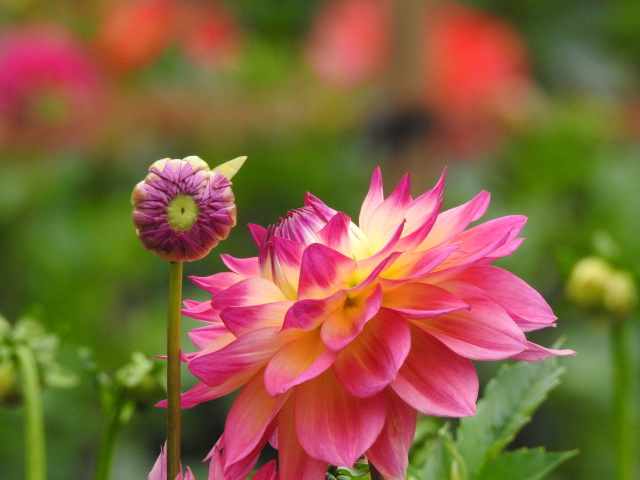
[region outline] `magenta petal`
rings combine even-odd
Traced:
[[[553,349],[548,349],[539,345],[535,344],[531,342],[527,342],[527,348],[521,352],[511,357],[512,359],[527,361],[537,361],[546,359],[554,355],[575,355],[575,351],[568,349],[557,350]]]
[[[349,235],[349,231],[351,220],[347,215],[341,212],[339,212],[317,233],[324,245],[348,257],[352,257],[352,249]]]
[[[303,256],[300,274],[300,279],[298,291],[298,300],[313,298],[317,299],[327,297],[335,293],[339,286],[349,278],[356,268],[356,262],[352,259],[332,249],[320,244],[313,244],[306,248]]]
[[[333,366],[336,376],[344,388],[352,395],[363,398],[370,397],[380,392],[392,381],[396,378],[397,372],[402,365],[411,347],[411,340],[408,326],[400,316],[389,310],[383,309],[366,324],[362,332],[344,349],[340,352]]]
[[[330,369],[312,381],[300,385],[296,388],[295,403],[295,427],[299,441],[306,452],[312,457],[334,465],[352,466],[355,462],[375,441],[383,427],[386,413],[385,395],[381,394],[368,398],[359,398],[346,393]]]
[[[375,210],[384,200],[384,196],[381,172],[378,166],[374,171],[372,177],[368,193],[367,194],[362,205],[359,220],[359,227],[366,231],[371,216]]]
[[[482,191],[474,198],[465,204],[440,213],[429,235],[421,245],[419,250],[424,250],[448,241],[465,230],[471,222],[481,217],[487,209],[490,199],[490,195],[487,191]]]
[[[499,306],[489,301],[481,299],[470,299],[471,310],[460,310],[437,317],[416,321],[415,325],[432,335],[456,353],[465,357],[475,360],[500,360],[508,358],[520,352],[526,348],[526,338],[522,332],[508,314]]]
[[[202,277],[190,276],[189,279],[199,287],[214,295],[245,279],[243,276],[233,272],[223,272],[207,277]]]
[[[283,301],[258,305],[239,307],[228,307],[223,309],[220,313],[221,318],[225,325],[235,336],[239,337],[251,331],[267,327],[282,327],[286,313],[293,303],[292,301]]]
[[[496,267],[488,266],[478,266],[468,269],[454,279],[477,286],[504,308],[516,321],[521,320],[528,323],[538,324],[542,327],[552,324],[557,319],[548,304],[538,292],[518,277],[509,272]]]
[[[295,427],[294,404],[293,400],[289,400],[282,409],[278,417],[278,441],[277,439],[278,448],[279,478],[283,480],[289,479],[302,480],[316,480],[324,478],[328,467],[328,462],[313,458],[301,447]]]
[[[211,386],[219,385],[236,375],[248,371],[257,369],[265,365],[275,352],[285,344],[297,337],[299,333],[293,330],[276,333],[279,329],[273,328],[264,328],[249,332],[223,348],[209,353],[205,350],[189,362],[189,369],[197,377]]]
[[[414,438],[417,420],[417,411],[397,396],[390,388],[386,392],[387,400],[387,412],[385,424],[377,440],[365,454],[368,459],[382,475],[385,480],[405,480],[408,463],[408,454]]]
[[[478,380],[474,367],[470,360],[456,354],[433,337],[414,327],[411,328],[412,348],[403,366],[399,371],[396,379],[389,384],[397,394],[406,402],[418,411],[428,415],[447,417],[460,417],[474,415],[478,391]]]
[[[266,230],[264,227],[254,224],[247,224],[248,228],[253,239],[257,246],[260,247],[262,243]]]
[[[213,341],[230,332],[223,323],[213,323],[208,325],[194,329],[189,332],[189,336],[191,340],[198,349],[203,349]]]
[[[214,387],[210,386],[203,382],[199,382],[191,389],[181,395],[180,404],[181,408],[190,408],[200,403],[222,397],[242,387],[255,373],[255,371],[248,371],[241,374],[231,377],[220,385]],[[163,400],[156,405],[160,407],[167,407],[167,401]]]
[[[221,310],[226,307],[249,306],[260,304],[270,303],[287,300],[280,289],[272,282],[268,280],[255,278],[245,279],[231,286],[213,297],[212,302],[214,308]]]
[[[263,370],[261,370],[249,381],[237,396],[228,414],[225,426],[226,463],[227,467],[247,457],[255,448],[264,446],[275,427],[274,420],[287,399],[288,394],[271,397],[264,389]]]
[[[294,300],[297,292],[301,265],[304,249],[304,244],[299,241],[294,241],[279,237],[274,237],[261,248],[260,255],[260,267],[262,277],[272,281],[281,289],[287,299]]]
[[[258,257],[244,258],[236,258],[226,254],[222,254],[221,258],[224,263],[229,269],[245,278],[250,278],[259,277],[260,273],[259,270]]]
[[[321,332],[321,336],[323,341],[328,348],[338,351],[345,347],[350,342],[361,332],[364,326],[379,310],[382,302],[382,291],[380,285],[376,284],[360,295],[354,298],[349,298],[335,311],[328,316],[322,325]]]
[[[393,290],[384,295],[382,305],[399,313],[406,318],[417,319],[422,319],[435,317],[469,307],[466,303],[451,293],[441,288],[429,284],[417,283],[409,283]]]
[[[209,474],[208,480],[226,480],[245,479],[253,469],[259,458],[262,445],[260,441],[245,457],[234,463],[228,462],[228,449],[226,448],[225,435],[224,432],[205,460],[210,460]]]
[[[307,331],[315,329],[321,324],[334,312],[340,308],[348,297],[346,292],[339,290],[328,298],[322,299],[308,299],[295,302],[286,313],[282,329],[288,329],[295,328]]]
[[[379,205],[375,209],[366,221],[360,226],[367,236],[375,238],[383,238],[389,226],[399,224],[405,220],[407,208],[412,200],[410,196],[410,177],[405,175],[391,195],[387,198]]]
[[[283,346],[270,360],[265,372],[265,385],[268,393],[273,396],[283,393],[292,387],[316,377],[332,365],[337,353],[326,348],[317,331],[306,334]]]
[[[216,323],[221,323],[221,320],[219,316],[219,312],[215,309],[213,307],[210,300],[203,302],[198,302],[190,300],[186,300],[183,302],[186,308],[181,310],[182,314],[205,322]]]
[[[271,460],[261,467],[252,478],[252,480],[275,480],[276,476],[276,464],[275,460]]]

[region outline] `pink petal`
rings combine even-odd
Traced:
[[[253,450],[240,460],[232,464],[228,463],[228,450],[225,443],[225,435],[224,432],[205,460],[210,460],[209,475],[207,480],[234,480],[245,479],[253,469],[259,458],[262,445],[259,442]]]
[[[191,340],[198,349],[203,349],[213,341],[230,332],[225,325],[221,323],[213,323],[208,325],[194,329],[189,332],[189,336]]]
[[[224,263],[229,269],[245,278],[252,278],[259,277],[259,266],[257,257],[247,258],[236,258],[226,254],[222,254],[221,258]]]
[[[440,209],[441,203],[441,199],[444,189],[444,184],[446,176],[446,169],[445,169],[434,188],[421,195],[410,203],[406,209],[405,216],[408,225],[407,232],[412,233],[425,224],[431,223],[431,218],[437,215]]]
[[[330,221],[332,217],[338,213],[337,211],[329,207],[323,202],[318,198],[311,194],[307,192],[305,196],[305,206],[312,207],[317,216],[326,222]]]
[[[440,213],[429,235],[420,246],[418,250],[424,250],[440,244],[449,240],[464,231],[471,222],[481,217],[487,209],[490,199],[490,195],[487,191],[482,191],[474,198],[465,204]]]
[[[352,257],[352,250],[349,232],[351,221],[347,215],[341,212],[339,212],[317,233],[324,245],[348,257]]]
[[[244,277],[234,272],[224,272],[206,277],[202,277],[190,276],[189,279],[199,287],[214,295],[228,288],[244,279]]]
[[[231,286],[213,297],[212,302],[214,308],[221,310],[226,307],[249,306],[261,304],[277,302],[287,300],[281,290],[273,282],[263,279],[252,278],[250,279],[245,279]]]
[[[253,239],[257,246],[260,247],[262,243],[266,230],[264,227],[254,224],[247,224],[248,228]]]
[[[340,290],[325,299],[308,299],[295,302],[291,308],[286,313],[282,329],[289,329],[294,328],[309,331],[315,329],[321,324],[347,300],[348,296],[347,292]]]
[[[511,357],[512,359],[527,361],[537,361],[546,359],[554,355],[575,355],[575,351],[568,349],[557,350],[553,349],[548,349],[539,345],[527,341],[527,348],[521,352]]]
[[[451,293],[441,288],[429,284],[417,283],[409,283],[386,293],[383,297],[382,305],[401,314],[406,318],[417,319],[422,319],[435,317],[461,309],[468,308],[466,303]]]
[[[376,208],[383,202],[384,198],[382,179],[380,168],[378,166],[373,173],[369,189],[362,206],[359,218],[359,225],[365,232],[368,227],[368,224],[371,217]]]
[[[428,415],[448,417],[474,416],[478,391],[478,379],[471,361],[454,353],[436,339],[414,327],[411,328],[412,348],[403,366],[399,371],[396,380],[390,383],[394,391],[406,402],[418,411]]]
[[[381,394],[368,398],[358,398],[347,393],[340,384],[330,369],[312,381],[300,385],[296,388],[295,403],[295,427],[300,444],[310,456],[334,465],[352,466],[355,462],[374,442],[383,428],[386,412],[385,396]],[[283,448],[281,431],[280,448]]]
[[[459,246],[455,244],[453,245],[446,245],[433,248],[426,251],[402,255],[385,273],[385,278],[381,279],[382,284],[392,285],[398,283],[405,283],[409,280],[425,276],[450,256]]]
[[[378,280],[379,280],[380,275],[393,265],[393,263],[403,254],[400,252],[394,252],[378,263],[379,257],[372,261],[377,255],[370,257],[367,259],[358,262],[358,268],[355,275],[356,279],[362,276],[368,272],[372,265],[376,265],[367,275],[367,276],[353,287],[345,289],[349,294],[350,298],[359,295],[372,284]]]
[[[290,479],[301,480],[316,480],[324,478],[328,467],[328,462],[314,459],[301,447],[295,427],[294,404],[293,400],[289,400],[285,405],[278,416],[278,451],[279,475],[282,480]]]
[[[270,327],[249,332],[223,348],[209,353],[201,353],[189,362],[189,369],[199,379],[212,386],[220,385],[232,377],[247,371],[255,370],[265,365],[277,350],[300,335],[298,331],[290,330],[277,333],[278,328]]]
[[[332,249],[320,244],[311,244],[304,252],[300,274],[300,280],[298,290],[298,300],[313,298],[318,299],[327,297],[335,293],[342,284],[348,280],[356,268],[356,262],[352,259]]]
[[[402,365],[411,347],[411,341],[409,329],[405,322],[400,316],[389,310],[383,309],[367,323],[361,333],[344,349],[340,352],[334,364],[334,373],[344,388],[352,395],[363,398],[370,397],[380,392],[392,381],[396,378],[397,372]]]
[[[265,384],[267,391],[272,397],[285,392],[294,386],[307,381],[318,376],[331,366],[337,354],[326,348],[319,336],[318,330],[308,333],[284,345],[270,360],[265,372]]]
[[[324,343],[327,347],[333,350],[340,350],[352,341],[362,330],[364,326],[379,310],[382,302],[382,290],[380,285],[376,284],[356,297],[347,299],[339,308],[328,316],[322,325],[321,330],[321,336]]]
[[[252,478],[252,480],[275,480],[276,474],[276,464],[275,460],[270,460],[272,461],[267,462],[264,466],[260,468]]]
[[[412,201],[410,194],[410,179],[409,175],[405,175],[391,195],[376,207],[366,222],[360,225],[364,233],[371,239],[383,239],[390,225],[400,224],[405,220],[407,207]]]
[[[236,398],[228,414],[225,426],[225,441],[226,467],[240,461],[245,458],[257,447],[263,448],[275,427],[274,420],[290,394],[284,394],[272,398],[266,391],[264,386],[263,371],[262,369],[247,383]]]
[[[304,249],[304,244],[298,241],[294,241],[279,237],[273,237],[261,248],[260,255],[260,264],[261,274],[263,278],[273,281],[280,289],[288,300],[295,300],[298,286],[301,265]]]
[[[258,305],[239,307],[228,307],[223,309],[220,313],[223,323],[235,336],[239,337],[251,331],[262,328],[269,327],[282,327],[286,313],[293,303],[292,301],[283,301]]]
[[[508,358],[520,352],[526,348],[526,338],[522,332],[508,314],[499,306],[489,301],[481,299],[469,299],[471,310],[460,310],[437,317],[414,322],[414,324],[436,338],[456,353],[465,357],[475,360],[500,360]]]
[[[516,321],[520,320],[527,323],[536,324],[542,327],[551,325],[556,318],[548,304],[538,292],[518,277],[509,272],[496,267],[488,266],[476,266],[468,269],[453,279],[459,281],[479,287],[487,295],[503,307]]]
[[[370,449],[365,452],[366,456],[386,480],[405,480],[408,463],[408,452],[413,442],[417,419],[417,411],[402,400],[390,388],[386,390],[387,401],[387,412],[385,424],[379,436]]]
[[[186,300],[183,302],[186,308],[181,310],[181,314],[203,321],[220,323],[221,321],[219,316],[219,312],[215,309],[213,307],[210,300],[203,302],[198,302],[190,300]]]
[[[254,371],[248,371],[230,378],[222,384],[214,387],[210,386],[203,382],[199,382],[192,388],[181,395],[180,404],[181,408],[190,408],[203,402],[222,397],[242,387],[255,373]],[[167,408],[167,401],[163,400],[156,405],[159,407]]]

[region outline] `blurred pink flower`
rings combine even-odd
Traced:
[[[208,480],[240,480],[245,478],[250,473],[251,468],[240,476],[233,476],[225,475],[221,468],[220,461],[221,453],[216,446],[209,456],[213,456],[208,477]],[[161,452],[152,469],[148,476],[148,480],[166,480],[167,459],[166,456],[165,448],[161,448]],[[252,480],[277,480],[278,477],[276,471],[275,461],[272,460],[259,469],[252,478]],[[185,477],[181,472],[176,478],[176,480],[196,480],[189,467]]]
[[[214,460],[229,478],[239,478],[250,470],[267,441],[279,450],[279,471],[282,479],[323,480],[328,465],[351,466],[364,453],[387,480],[405,479],[408,451],[413,439],[417,413],[457,417],[474,415],[479,383],[471,360],[500,360],[509,358],[536,361],[555,355],[567,355],[571,350],[550,350],[527,341],[524,332],[552,326],[556,317],[540,294],[515,275],[488,264],[515,251],[523,240],[516,238],[527,218],[510,215],[467,228],[487,210],[489,194],[483,191],[465,205],[441,212],[444,175],[433,189],[412,200],[408,175],[388,198],[384,199],[380,170],[376,169],[357,224],[308,193],[304,205],[267,229],[253,225],[249,229],[259,247],[259,257],[244,259],[221,256],[231,271],[191,280],[214,296],[206,302],[186,301],[184,313],[207,323],[189,333],[199,352],[187,355],[190,370],[201,382],[181,397],[184,408],[240,390],[228,416],[225,431],[213,451]]]
[[[166,261],[194,261],[202,258],[223,239],[229,235],[231,229],[236,223],[236,209],[230,179],[244,162],[245,157],[238,158],[211,171],[206,163],[198,157],[192,156],[183,160],[167,159],[157,161],[149,169],[149,173],[143,181],[137,184],[132,193],[131,201],[134,207],[132,217],[137,230],[138,237],[145,247]],[[224,167],[231,164],[235,165],[231,169]]]
[[[12,27],[0,33],[0,144],[32,146],[82,145],[93,138],[99,129],[104,111],[106,93],[99,73],[90,56],[79,41],[58,26],[43,24],[31,24]]]
[[[148,480],[167,480],[167,468],[166,446],[161,448],[161,452],[148,476]],[[182,467],[180,469],[180,473],[177,475],[175,480],[195,480],[195,478],[189,467],[185,476],[183,476]]]

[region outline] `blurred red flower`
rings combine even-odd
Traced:
[[[46,24],[30,24],[12,27],[0,33],[0,144],[12,146],[77,146],[85,144],[97,134],[105,105],[105,89],[98,70],[82,44],[68,32],[58,26]]]
[[[116,73],[123,74],[145,67],[160,57],[170,44],[177,43],[192,62],[200,66],[226,67],[238,56],[240,44],[240,30],[232,15],[218,2],[198,2],[191,0],[136,0],[130,1],[120,0],[111,4],[102,20],[96,40],[98,50],[108,67]]]
[[[504,21],[489,14],[456,2],[434,2],[425,4],[422,14],[422,34],[417,51],[422,53],[415,61],[420,62],[423,82],[422,98],[416,99],[435,117],[441,139],[463,148],[468,144],[492,143],[497,123],[520,117],[529,104],[532,84],[526,46],[514,28]],[[330,0],[322,4],[310,33],[307,51],[309,62],[322,81],[331,86],[350,88],[379,78],[391,65],[393,31],[394,3],[388,0]]]

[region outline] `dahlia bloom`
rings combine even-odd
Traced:
[[[152,164],[145,179],[134,187],[131,199],[134,208],[132,216],[139,238],[143,245],[164,260],[171,261],[194,261],[202,258],[223,239],[227,237],[231,229],[236,223],[236,209],[230,179],[238,170],[247,157],[240,157],[211,170],[203,160],[195,156],[190,156],[182,160],[170,159],[159,160]]]
[[[407,174],[389,197],[384,197],[380,170],[376,168],[356,226],[347,215],[331,208],[309,193],[303,206],[267,229],[253,225],[249,229],[259,248],[258,257],[242,259],[221,255],[230,271],[191,280],[214,296],[205,302],[186,301],[183,313],[207,323],[189,333],[199,351],[185,356],[191,371],[201,382],[182,396],[182,407],[189,407],[242,388],[229,413],[223,435],[214,449],[228,478],[239,478],[250,470],[267,441],[279,450],[279,470],[281,479],[323,480],[328,465],[352,466],[363,453],[387,480],[404,479],[418,412],[434,416],[457,417],[474,415],[479,382],[471,360],[517,359],[535,361],[554,355],[571,354],[571,350],[551,350],[527,341],[525,332],[552,326],[556,317],[541,295],[515,275],[489,264],[517,249],[523,239],[516,238],[527,218],[520,216],[506,216],[468,228],[488,208],[489,194],[483,191],[464,205],[441,212],[444,173],[433,189],[414,199],[410,197],[410,180]]]

